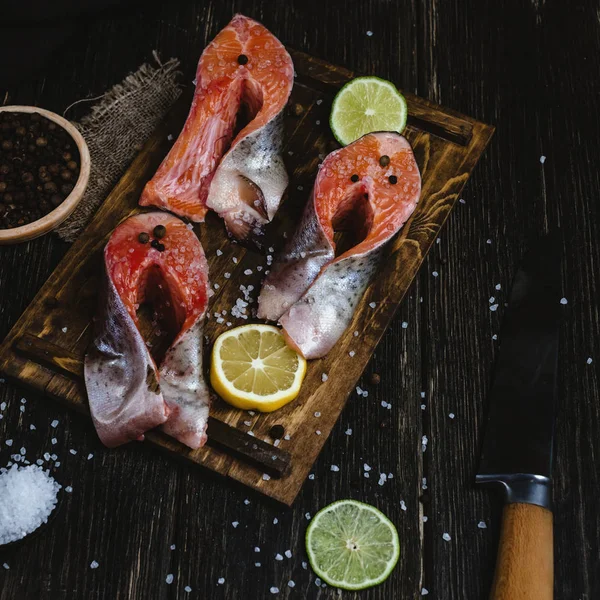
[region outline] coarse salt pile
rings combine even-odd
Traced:
[[[61,486],[45,471],[39,466],[33,465],[22,467],[14,464],[8,469],[0,468],[0,546],[21,539],[38,528],[41,524],[46,522],[57,503],[57,494]]]

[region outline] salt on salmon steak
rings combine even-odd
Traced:
[[[259,245],[265,226],[275,215],[288,184],[288,177],[281,155],[283,140],[283,112],[293,86],[294,70],[291,58],[279,40],[258,22],[238,14],[215,38],[203,52],[197,68],[195,93],[190,111],[181,133],[154,176],[146,185],[140,200],[140,205],[154,205],[196,222],[202,222],[208,209],[215,211],[224,219],[228,232],[239,240],[251,240]],[[243,128],[235,134],[241,123]]]
[[[193,449],[205,444],[210,395],[202,372],[203,327],[208,299],[208,267],[202,246],[191,228],[178,218],[167,213],[156,211],[130,217],[116,228],[104,250],[105,284],[100,304],[100,315],[95,321],[95,336],[85,357],[84,372],[92,418],[101,441],[108,447],[115,447],[129,441],[142,439],[145,432],[159,425],[167,433]],[[154,308],[164,310],[178,332],[159,366],[155,363],[138,327],[138,307],[145,302],[152,302]]]
[[[259,318],[281,322],[288,344],[308,359],[323,357],[333,347],[351,322],[356,307],[377,268],[382,248],[399,230],[411,215],[420,197],[421,179],[411,146],[405,138],[395,132],[369,133],[351,144],[328,155],[321,165],[309,200],[298,228],[277,258],[261,289],[258,314]],[[334,230],[351,229],[359,241],[353,247],[336,257]]]

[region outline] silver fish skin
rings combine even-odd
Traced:
[[[351,323],[356,308],[377,269],[383,247],[400,230],[415,208],[421,192],[421,178],[410,144],[398,133],[380,132],[366,135],[344,148],[333,152],[323,161],[299,226],[276,260],[262,287],[259,299],[258,318],[280,322],[288,343],[307,359],[320,358],[328,353]],[[336,258],[333,232],[337,224],[352,222],[361,239],[355,246]]]
[[[95,323],[95,337],[85,357],[84,374],[91,414],[97,432],[103,444],[112,448],[133,440],[142,440],[145,432],[162,424],[167,420],[169,412],[161,394],[155,365],[143,338],[124,305],[111,280],[106,276],[105,292],[101,301],[101,312]]]
[[[204,314],[195,324],[173,343],[167,352],[160,368],[160,384],[163,396],[170,411],[168,421],[161,426],[163,431],[191,448],[199,448],[208,440],[206,435],[211,399],[210,392],[203,375],[203,336]]]
[[[225,155],[216,171],[211,183],[206,204],[223,218],[228,232],[237,239],[250,241],[260,247],[264,236],[265,226],[272,220],[278,209],[289,182],[289,178],[281,154],[283,143],[283,112],[280,112],[273,120],[241,140]]]

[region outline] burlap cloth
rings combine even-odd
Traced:
[[[181,93],[179,82],[178,60],[172,59],[162,64],[155,52],[156,66],[145,64],[103,95],[80,122],[73,123],[81,132],[89,148],[91,160],[91,167],[89,183],[84,196],[74,212],[56,231],[60,238],[69,242],[73,242],[91,219],[94,213],[123,174],[127,167]]]

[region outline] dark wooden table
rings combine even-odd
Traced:
[[[400,564],[385,584],[362,594],[342,593],[343,598],[417,599],[426,587],[431,598],[466,600],[486,598],[491,581],[499,530],[500,506],[488,492],[472,487],[490,380],[507,289],[524,249],[543,230],[560,226],[566,257],[563,280],[565,298],[554,494],[555,508],[556,598],[568,600],[600,599],[600,404],[598,367],[600,363],[598,169],[600,126],[599,15],[597,2],[566,3],[561,0],[522,2],[413,2],[332,0],[318,10],[301,1],[168,2],[158,9],[91,20],[42,74],[2,93],[0,103],[36,104],[60,112],[74,100],[99,95],[158,50],[163,58],[180,57],[185,81],[191,82],[199,52],[237,10],[263,21],[284,43],[360,72],[380,75],[411,91],[497,126],[497,132],[442,234],[359,385],[370,392],[368,399],[352,397],[293,509],[283,509],[189,466],[182,465],[138,444],[110,452],[101,446],[91,425],[48,400],[1,383],[0,400],[9,403],[0,422],[0,466],[23,445],[31,459],[48,452],[59,454],[61,466],[52,470],[59,482],[74,489],[63,497],[56,517],[37,535],[1,552],[0,599],[338,598],[338,590],[318,587],[313,573],[303,567],[306,518],[333,500],[350,497],[372,503],[387,513],[398,527],[402,546]],[[24,245],[0,248],[0,335],[5,335],[66,251],[66,246],[51,235]],[[377,472],[394,473],[384,486],[361,475],[365,461]],[[379,387],[368,383],[372,371],[382,375]],[[496,313],[489,310],[490,295],[501,303]],[[274,559],[289,549],[293,558]],[[381,406],[381,400],[392,402],[391,412]],[[430,441],[422,452],[423,435]]]

